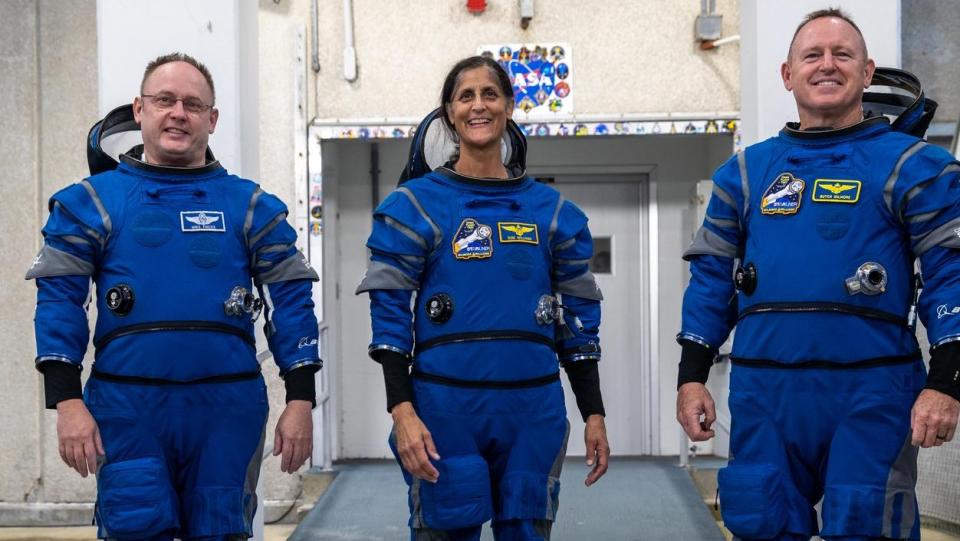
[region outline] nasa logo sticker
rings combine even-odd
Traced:
[[[805,183],[802,179],[797,178],[791,173],[785,172],[778,175],[771,185],[764,192],[760,206],[762,214],[776,214],[789,215],[797,213],[800,207]]]
[[[492,229],[489,225],[482,224],[472,218],[467,218],[462,221],[455,234],[452,243],[453,255],[460,260],[490,258],[493,252]]]

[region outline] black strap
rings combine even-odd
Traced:
[[[555,382],[559,380],[559,371],[542,377],[520,380],[466,380],[426,373],[414,368],[411,374],[415,378],[435,383],[457,387],[478,388],[511,389],[516,389],[542,386]]]
[[[907,318],[879,310],[870,308],[839,303],[823,302],[777,302],[775,303],[761,303],[752,305],[741,311],[738,316],[738,320],[742,320],[746,316],[759,313],[780,312],[829,312],[856,315],[868,318],[876,319],[904,326],[908,326]]]
[[[923,358],[919,349],[906,355],[878,357],[849,362],[814,360],[787,363],[768,359],[755,359],[735,357],[730,358],[734,365],[757,368],[802,369],[816,368],[835,369],[855,369],[913,363]]]
[[[416,343],[415,353],[418,354],[425,350],[439,345],[472,341],[503,340],[514,340],[529,341],[543,344],[553,349],[555,348],[554,340],[541,334],[525,331],[508,330],[504,331],[487,331],[464,333],[457,333],[440,336]]]
[[[94,343],[95,348],[99,350],[115,339],[124,336],[146,332],[171,331],[207,331],[220,332],[237,336],[252,346],[256,347],[255,338],[242,329],[224,323],[205,321],[162,321],[160,322],[148,322],[120,327],[111,331],[98,339]]]
[[[97,370],[94,364],[91,370],[91,377],[110,382],[146,385],[187,385],[211,383],[227,383],[251,380],[260,377],[261,371],[259,368],[255,371],[218,375],[208,376],[191,380],[172,380],[148,377],[120,375],[107,373]]]

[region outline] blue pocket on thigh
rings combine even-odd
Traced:
[[[179,528],[175,499],[164,463],[157,457],[144,457],[109,463],[103,466],[97,475],[98,497],[95,515],[100,530],[97,537],[116,539],[141,539]]]
[[[718,476],[721,506],[721,512],[725,527],[738,537],[766,539],[776,537],[786,526],[787,512],[781,474],[772,464],[743,465],[733,464],[720,470]]]
[[[445,530],[477,526],[492,518],[492,502],[489,470],[486,461],[478,455],[465,455],[442,459],[434,464],[439,472],[439,479],[437,483],[418,481],[421,519],[426,526],[433,529]]]

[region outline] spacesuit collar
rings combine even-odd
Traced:
[[[798,122],[788,122],[779,134],[789,139],[793,139],[812,142],[823,142],[827,140],[860,137],[890,129],[890,120],[883,115],[866,118],[855,124],[839,129],[825,128],[817,128],[806,130],[801,130]]]
[[[120,159],[122,163],[140,171],[170,175],[196,176],[208,174],[223,169],[218,160],[216,160],[208,146],[205,157],[206,161],[205,165],[196,167],[185,167],[151,164],[143,161],[144,151],[144,145],[137,145],[124,154],[120,155]]]
[[[515,187],[521,185],[526,179],[525,171],[517,167],[508,168],[508,173],[510,177],[505,179],[473,177],[455,171],[453,162],[448,162],[434,171],[454,181],[478,186],[495,187]]]

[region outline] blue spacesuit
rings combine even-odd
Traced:
[[[86,311],[91,279],[96,284],[97,321],[94,335],[95,359],[83,398],[99,427],[106,453],[97,473],[98,493],[96,516],[100,538],[137,539],[245,538],[250,535],[268,405],[256,353],[253,320],[263,309],[268,343],[283,377],[298,369],[318,370],[317,326],[309,289],[317,276],[294,246],[296,234],[284,219],[288,213],[282,202],[250,181],[230,175],[214,160],[199,168],[164,167],[143,163],[136,149],[121,157],[120,165],[57,192],[50,200],[50,216],[43,230],[45,244],[26,277],[37,281],[38,299],[35,320],[39,370],[66,365],[79,372],[88,341]]]
[[[372,232],[367,243],[371,253],[368,271],[357,291],[370,293],[373,336],[370,352],[375,359],[382,351],[402,355],[412,362],[414,408],[431,433],[441,459],[433,463],[440,473],[438,483],[423,482],[403,472],[409,487],[411,539],[435,539],[441,529],[445,539],[480,539],[480,524],[492,518],[497,539],[547,539],[558,505],[559,477],[569,431],[557,363],[593,362],[600,358],[598,334],[601,294],[587,266],[593,249],[586,216],[556,191],[522,174],[507,180],[483,179],[461,176],[448,165],[403,183],[375,211]]]
[[[719,473],[719,487],[724,524],[742,539],[806,539],[819,532],[813,505],[823,496],[821,537],[830,538],[870,538],[919,539],[919,519],[915,495],[917,449],[911,446],[910,410],[927,377],[913,329],[920,278],[914,274],[914,260],[919,258],[924,288],[916,308],[935,350],[960,338],[960,256],[960,165],[947,152],[912,136],[892,130],[886,117],[877,116],[840,130],[800,131],[790,124],[777,136],[738,153],[717,170],[704,224],[684,257],[690,261],[692,277],[684,298],[681,340],[686,354],[693,349],[715,352],[735,325],[729,404],[732,416],[730,464]]]

